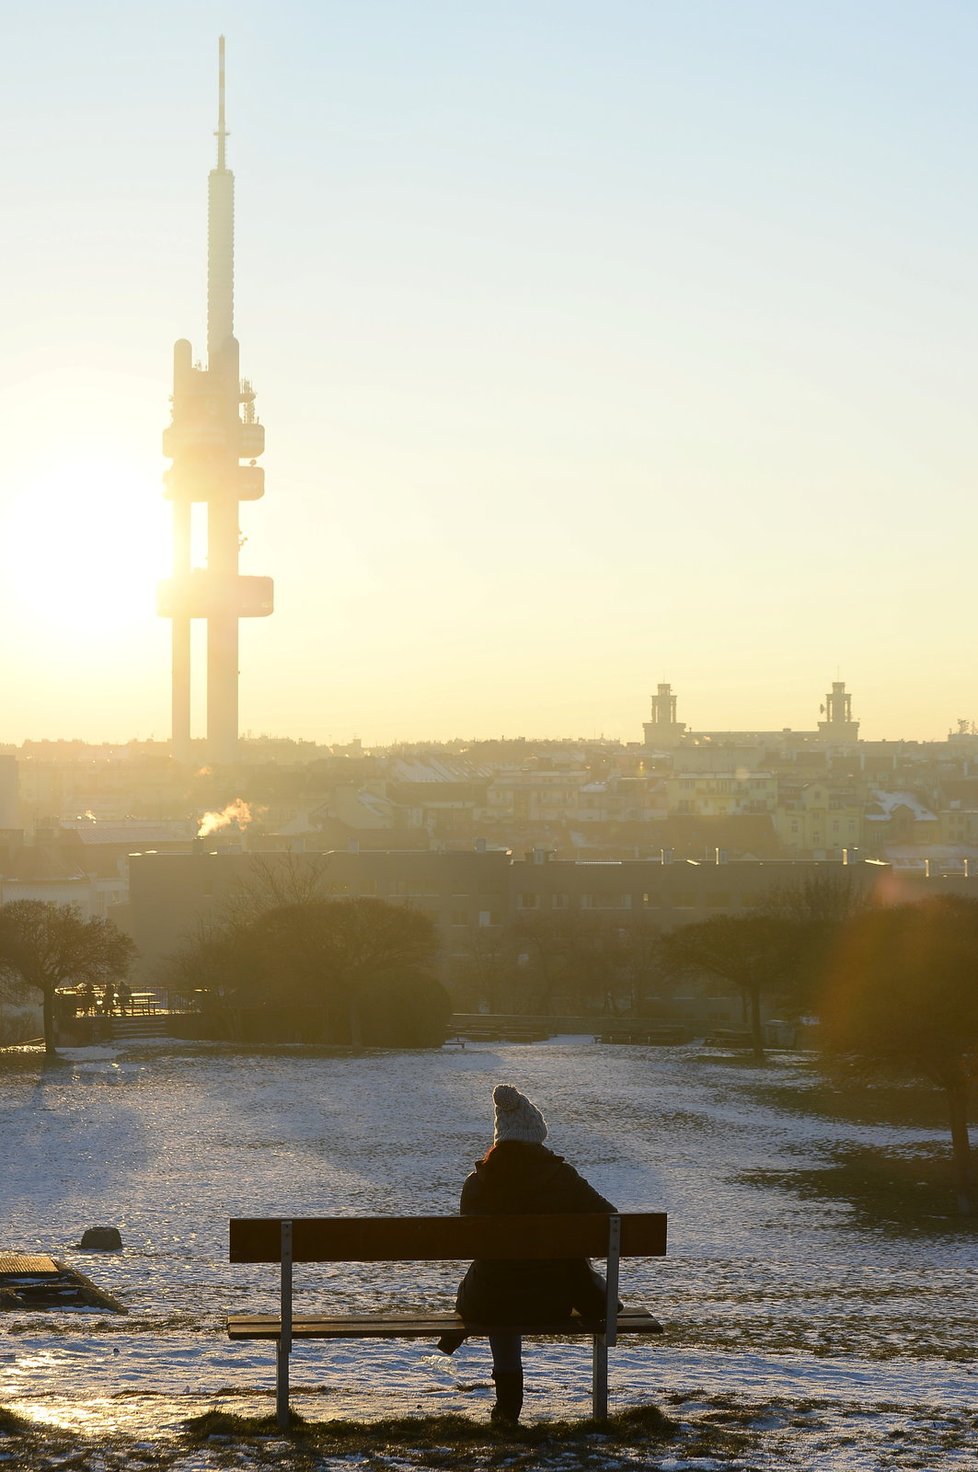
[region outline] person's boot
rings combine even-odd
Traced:
[[[519,1370],[514,1372],[494,1372],[492,1377],[496,1386],[496,1402],[491,1411],[490,1418],[493,1423],[504,1426],[508,1425],[513,1426],[517,1425],[523,1404],[523,1371]]]

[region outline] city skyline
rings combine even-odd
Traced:
[[[0,345],[7,436],[0,519],[5,690],[0,742],[73,735],[92,741],[169,736],[169,637],[153,596],[172,559],[159,449],[174,337],[203,338],[201,281],[216,35],[228,32],[230,128],[238,187],[238,310],[244,374],[259,373],[275,499],[243,515],[242,571],[276,570],[278,613],[242,631],[241,729],[336,742],[598,734],[638,740],[656,682],[669,680],[692,729],[812,728],[825,689],[844,678],[865,738],[937,739],[978,713],[968,608],[978,466],[972,345],[978,336],[978,190],[969,171],[978,129],[966,105],[978,17],[963,4],[821,7],[817,15],[754,0],[731,12],[713,4],[503,7],[367,4],[355,12],[291,2],[271,16],[254,4],[179,6],[166,14],[57,4],[12,18],[8,47],[18,60],[1,108],[19,147],[2,164],[13,219],[3,245],[7,330]]]

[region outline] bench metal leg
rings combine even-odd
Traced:
[[[617,1344],[617,1323],[621,1218],[617,1213],[609,1216],[609,1235],[607,1257],[607,1276],[605,1312],[604,1316],[605,1334],[593,1335],[592,1370],[592,1417],[597,1421],[606,1421],[608,1414],[608,1346]]]
[[[279,1428],[288,1429],[290,1422],[289,1393],[289,1360],[292,1343],[293,1255],[293,1224],[291,1219],[283,1219],[280,1224],[281,1244],[281,1318],[280,1335],[277,1345],[276,1412]]]
[[[290,1422],[289,1391],[289,1349],[280,1337],[277,1343],[276,1415],[279,1428],[288,1429]]]
[[[592,1357],[592,1415],[594,1420],[603,1421],[607,1419],[608,1409],[608,1372],[607,1343],[605,1335],[594,1335]]]

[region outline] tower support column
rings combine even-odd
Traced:
[[[223,765],[235,763],[238,756],[238,667],[239,629],[237,611],[214,613],[207,620],[207,746],[209,759]]]
[[[172,679],[171,713],[172,729],[171,749],[173,758],[182,763],[190,762],[192,754],[191,733],[191,619],[175,614],[172,618],[171,645]]]

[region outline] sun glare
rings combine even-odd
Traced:
[[[18,619],[36,629],[68,639],[96,637],[113,642],[124,641],[127,626],[154,616],[156,579],[166,574],[169,551],[169,521],[159,479],[152,466],[134,466],[108,460],[87,459],[57,465],[32,482],[15,487],[4,509],[3,528],[6,598],[13,603]]]

